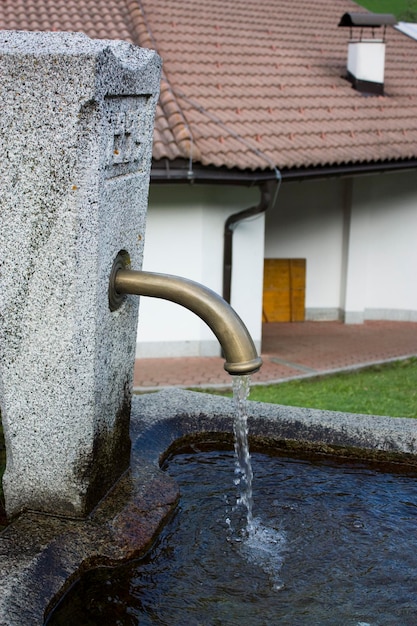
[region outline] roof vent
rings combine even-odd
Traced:
[[[357,91],[369,94],[384,94],[385,40],[386,26],[396,24],[396,19],[394,15],[390,14],[356,13],[345,13],[337,26],[350,28],[350,38],[348,46],[347,77]],[[382,36],[375,37],[375,29],[384,26]]]

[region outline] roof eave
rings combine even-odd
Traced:
[[[305,180],[320,179],[329,177],[356,176],[370,174],[385,173],[417,169],[417,158],[401,159],[377,161],[348,163],[310,167],[290,168],[285,168],[281,169],[282,180]]]
[[[224,184],[250,186],[254,186],[272,180],[276,180],[277,176],[276,171],[272,169],[262,170],[242,170],[237,168],[233,168],[210,166],[205,166],[194,163],[191,166],[187,160],[179,159],[172,161],[165,159],[152,162],[151,175],[151,183],[166,184],[182,184],[186,183],[193,184]]]
[[[217,184],[232,185],[255,186],[277,178],[277,171],[272,169],[262,170],[241,170],[237,168],[231,168],[199,165],[194,163],[191,168],[186,160],[178,159],[174,161],[163,159],[158,161],[153,161],[151,172],[151,182],[161,184]],[[417,169],[417,158],[406,159],[351,163],[293,168],[280,168],[282,179],[288,181],[322,179],[330,177],[351,176],[378,173],[385,173],[403,170],[410,170]]]

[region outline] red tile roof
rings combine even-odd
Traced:
[[[349,0],[260,0],[250,3],[245,0],[1,0],[0,5],[0,28],[32,30],[79,30],[94,38],[124,39],[140,45],[157,49],[165,64],[154,138],[154,159],[188,159],[191,148],[193,161],[209,166],[245,169],[297,168],[411,159],[417,158],[417,42],[391,27],[387,28],[385,96],[366,97],[354,89],[345,78],[349,30],[336,26],[346,11],[365,11]]]

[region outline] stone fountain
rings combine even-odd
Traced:
[[[141,274],[155,107],[158,97],[161,63],[157,54],[119,41],[92,41],[83,34],[0,32],[1,140],[0,175],[2,191],[0,222],[0,403],[8,458],[3,483],[9,525],[0,535],[0,626],[42,625],[49,609],[84,569],[144,554],[178,500],[178,487],[158,469],[158,458],[179,437],[232,432],[233,406],[230,401],[182,391],[165,392],[131,399],[139,299],[122,295],[132,293],[172,298],[208,319],[226,351],[226,367],[232,374],[256,371],[261,362],[239,318],[205,289],[164,277],[154,293],[155,276]],[[414,421],[339,415],[326,412],[253,404],[248,412],[252,433],[283,445],[296,441],[328,451],[365,449],[367,455],[414,462],[417,442]],[[228,320],[225,329],[221,322],[224,313]]]
[[[0,36],[2,148],[1,169],[2,191],[0,250],[0,401],[6,448],[6,468],[3,478],[6,514],[11,523],[2,536],[3,623],[40,623],[33,592],[37,585],[44,609],[53,588],[43,578],[51,578],[50,561],[72,552],[58,587],[67,582],[83,563],[124,558],[147,545],[177,498],[177,489],[159,490],[150,476],[132,478],[131,465],[130,415],[138,309],[138,300],[126,294],[147,295],[171,299],[197,312],[209,324],[221,342],[227,357],[225,367],[233,374],[255,371],[262,365],[245,325],[227,303],[208,289],[184,279],[141,272],[152,147],[153,123],[159,91],[161,64],[158,54],[118,41],[94,41],[79,33],[2,32]],[[159,495],[153,506],[142,492],[150,487]],[[33,557],[28,568],[22,564],[22,550]],[[59,546],[59,556],[51,558],[51,545]],[[15,607],[25,598],[27,614]],[[42,572],[38,569],[42,554],[47,555]],[[152,519],[143,523],[150,510]]]

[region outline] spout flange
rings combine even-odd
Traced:
[[[120,251],[115,258],[110,275],[108,293],[108,299],[110,311],[114,312],[120,308],[126,299],[126,294],[116,291],[116,276],[119,271],[127,269],[130,265],[130,258],[128,253],[124,251]]]
[[[234,375],[244,375],[256,373],[261,367],[263,362],[261,357],[257,356],[259,357],[241,363],[235,362],[230,363],[226,361],[224,364],[224,368],[229,374]]]

